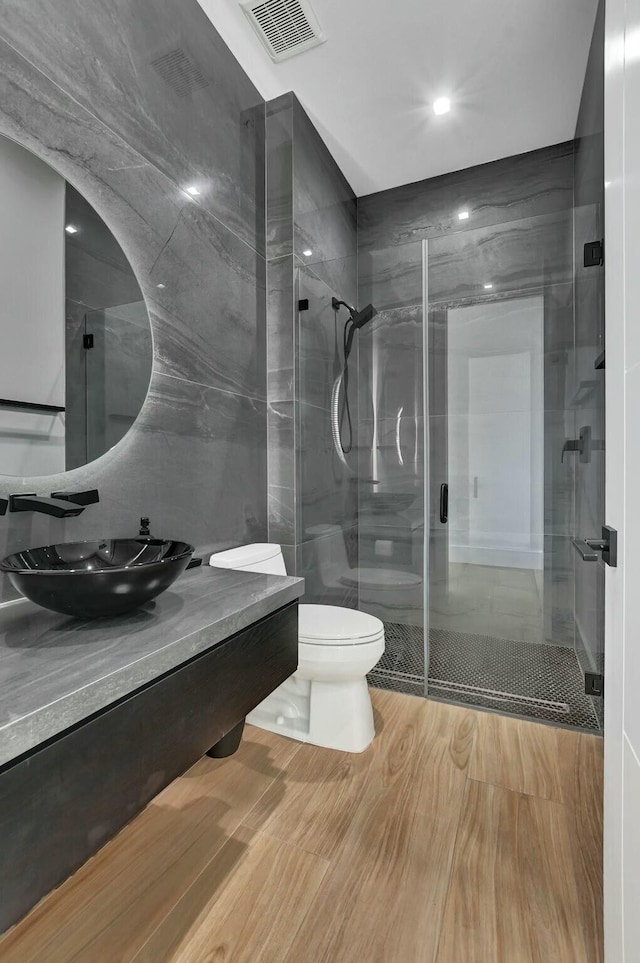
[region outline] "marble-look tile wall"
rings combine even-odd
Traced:
[[[543,295],[545,334],[544,384],[545,438],[548,449],[544,478],[546,570],[549,574],[549,589],[546,593],[546,637],[535,640],[573,643],[570,541],[573,498],[573,464],[559,459],[564,438],[573,436],[573,413],[568,411],[570,350],[573,336],[573,141],[358,199],[358,276],[360,301],[373,301],[381,312],[371,336],[369,355],[360,370],[361,478],[381,475],[378,494],[416,494],[411,507],[387,511],[387,543],[378,545],[379,557],[372,555],[365,535],[371,500],[370,485],[359,485],[361,565],[405,567],[421,576],[421,553],[414,543],[411,563],[403,547],[408,540],[421,541],[430,532],[430,574],[436,582],[445,578],[448,527],[439,521],[439,483],[447,477],[446,342],[446,309],[489,299]],[[417,524],[426,465],[424,454],[416,443],[417,458],[406,457],[411,438],[420,436],[423,428],[413,390],[422,378],[416,376],[416,358],[421,369],[424,344],[422,241],[428,240],[429,347],[428,460],[430,510],[423,511],[422,527]],[[394,367],[396,382],[404,385],[402,398],[394,396],[391,410],[379,385],[371,387],[384,367]],[[464,626],[451,621],[452,612],[446,612],[449,628],[477,632],[480,621],[472,612]],[[388,620],[415,623],[414,612],[398,612],[390,600]],[[380,510],[369,519],[372,530],[380,528]],[[406,350],[406,331],[414,328],[411,350]],[[389,422],[388,437],[380,437],[380,426]],[[482,286],[490,280],[495,286],[489,295]],[[395,459],[392,474],[383,463]],[[371,436],[375,421],[377,442]]]
[[[576,459],[575,500],[575,532],[578,537],[598,537],[605,518],[605,369],[594,365],[605,349],[604,314],[605,266],[584,267],[582,255],[583,245],[604,237],[604,1],[598,8],[576,130],[575,173],[575,249],[576,253],[575,308],[574,400],[577,430],[587,425],[591,430],[592,445],[588,458]],[[584,669],[603,673],[604,664],[604,565],[584,562],[574,551],[576,614],[576,647]],[[596,710],[602,715],[602,699],[597,699]]]
[[[0,493],[98,487],[102,501],[68,522],[25,513],[0,518],[0,553],[55,540],[125,535],[137,531],[140,515],[151,516],[152,532],[190,540],[202,551],[266,538],[266,445],[264,175],[264,102],[195,0],[140,0],[134,5],[128,0],[0,0],[0,131],[41,155],[85,196],[117,237],[140,283],[151,318],[154,354],[151,387],[138,421],[117,447],[91,464],[54,478],[0,478]],[[193,201],[182,188],[193,183],[201,193]],[[169,63],[180,63],[178,74],[171,74]]]
[[[267,103],[267,286],[268,509],[269,539],[282,545],[290,574],[304,575],[307,581],[306,600],[355,604],[355,593],[337,581],[320,562],[319,539],[337,538],[354,564],[356,487],[355,462],[342,463],[335,450],[331,430],[331,389],[341,369],[342,329],[348,314],[331,309],[332,295],[352,303],[356,302],[356,198],[300,103],[292,93]],[[353,402],[358,405],[354,367]],[[299,311],[299,301],[307,300],[309,306]],[[339,526],[340,534],[326,526]]]
[[[569,209],[573,200],[572,185],[566,174],[571,167],[572,143],[557,145],[402,186],[358,199],[358,242],[359,254],[404,244],[411,241],[504,223],[508,221]],[[457,214],[462,211],[469,211],[469,220],[460,221]]]

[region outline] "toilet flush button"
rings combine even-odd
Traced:
[[[280,726],[284,725],[285,721],[285,717],[282,715],[278,715],[276,718],[276,724]]]
[[[375,541],[374,548],[374,553],[376,557],[392,558],[393,554],[393,542],[390,540],[381,540],[379,539]]]

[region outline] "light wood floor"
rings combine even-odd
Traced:
[[[248,726],[240,752],[228,760],[203,759],[161,793],[133,822],[0,941],[2,963],[122,963],[166,963],[542,963],[602,963],[601,923],[602,741],[595,737],[376,690],[372,691],[379,733],[373,746],[362,755],[348,755],[292,742]]]

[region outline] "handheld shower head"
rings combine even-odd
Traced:
[[[344,305],[349,311],[350,317],[345,326],[344,347],[345,362],[348,360],[352,347],[355,331],[360,329],[365,325],[370,322],[377,313],[376,309],[370,304],[366,305],[362,310],[358,311],[353,307],[333,297],[332,302],[334,308],[337,309],[340,305]]]
[[[343,300],[332,296],[332,307],[337,312],[341,306],[346,307],[349,313],[349,318],[344,327],[343,341],[344,357],[342,373],[336,380],[332,394],[332,430],[337,453],[344,463],[344,455],[351,451],[353,434],[349,401],[349,372],[348,363],[353,344],[355,332],[371,321],[377,312],[372,304],[368,304],[360,311]],[[342,425],[345,414],[348,422],[349,438],[347,445],[342,442]],[[343,392],[342,408],[339,412],[339,397],[341,388]]]
[[[362,328],[365,324],[369,323],[378,312],[372,304],[367,304],[362,310],[352,313],[351,318],[354,328],[358,329]]]
[[[353,306],[350,305],[345,301],[332,296],[332,306],[336,311],[342,306],[346,307],[349,312],[351,321],[355,329],[359,329],[371,320],[378,313],[372,304],[368,304],[363,309],[359,311]]]

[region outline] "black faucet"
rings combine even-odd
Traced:
[[[36,512],[60,518],[77,516],[83,512],[85,507],[60,498],[49,498],[38,496],[34,493],[29,494],[13,494],[9,496],[9,512]]]
[[[85,506],[99,502],[99,491],[94,489],[81,492],[51,492],[51,498],[54,499],[67,501],[78,505]]]

